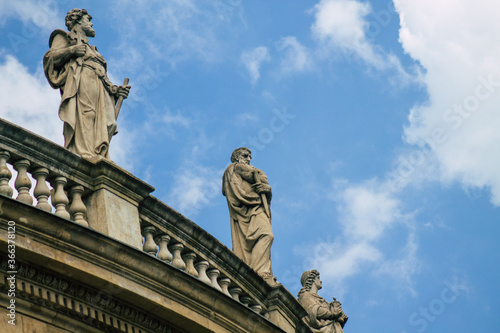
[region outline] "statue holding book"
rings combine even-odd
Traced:
[[[304,323],[315,333],[343,333],[343,328],[348,318],[345,314],[342,309],[341,303],[334,298],[332,302],[328,303],[325,299],[317,294],[317,291],[322,288],[322,282],[319,277],[319,273],[317,270],[305,271],[301,278],[301,283],[303,287],[298,294],[298,301],[303,306],[307,313],[307,316],[303,318]]]

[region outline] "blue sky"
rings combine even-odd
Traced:
[[[129,76],[132,90],[119,115],[119,133],[111,143],[111,159],[155,187],[154,195],[182,213],[231,247],[228,207],[221,193],[221,177],[234,149],[244,144],[253,150],[253,164],[267,173],[273,190],[272,210],[275,239],[272,251],[273,270],[278,279],[296,296],[302,271],[315,268],[320,271],[324,288],[319,293],[328,300],[337,296],[350,319],[345,332],[497,332],[500,325],[499,253],[500,207],[500,61],[498,5],[494,0],[429,0],[359,1],[355,0],[265,1],[220,0],[208,1],[71,1],[28,0],[0,2],[0,116],[62,145],[62,123],[57,116],[59,93],[48,86],[41,65],[51,31],[64,27],[64,15],[72,8],[86,8],[92,16],[97,36],[89,42],[107,59],[110,79],[117,85]]]

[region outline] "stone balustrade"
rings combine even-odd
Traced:
[[[101,157],[85,159],[47,140],[8,122],[0,119],[0,194],[12,198],[16,192],[15,198],[22,205],[30,205],[64,219],[68,219],[81,226],[87,227],[142,251],[191,278],[202,289],[205,283],[233,303],[243,305],[264,320],[268,320],[289,332],[300,322],[303,310],[293,296],[281,285],[271,286],[224,245],[203,229],[150,194],[154,188],[138,179],[112,162]],[[18,172],[14,176],[8,165]]]
[[[142,222],[142,234],[144,238],[143,251],[158,259],[183,271],[197,278],[201,281],[211,286],[227,296],[232,298],[256,312],[260,314],[264,313],[266,308],[258,297],[252,296],[252,292],[242,286],[246,280],[245,278],[231,275],[227,272],[231,269],[211,260],[211,255],[200,252],[200,244],[191,244],[187,242],[187,238],[175,234],[168,230],[165,226],[158,223],[151,224],[146,217]]]
[[[224,294],[238,301],[249,299],[248,303],[242,303],[259,312],[266,309],[263,298],[264,290],[256,292],[255,287],[247,283],[234,266],[244,265],[233,253],[209,234],[203,231],[204,240],[217,245],[230,258],[223,262],[212,252],[196,239],[186,236],[178,227],[182,225],[191,230],[195,224],[148,194],[154,189],[139,181],[107,160],[98,158],[94,161],[83,159],[65,149],[14,125],[0,120],[0,194],[12,197],[17,192],[16,199],[28,205],[33,205],[63,218],[71,220],[80,225],[91,228],[140,248],[145,252],[193,276]],[[132,207],[136,210],[135,214],[127,214],[128,220],[110,211],[108,207],[94,207],[98,205],[106,205],[106,196],[98,193],[105,184],[107,192],[118,193],[111,202],[117,207],[116,197],[123,201],[118,203],[122,210],[125,202],[133,201]],[[135,235],[126,238],[122,235],[122,229],[135,230]],[[7,166],[9,164],[17,171],[17,175],[13,175]],[[176,221],[164,216],[164,212],[176,217]],[[247,269],[246,275],[256,275],[252,270]],[[178,224],[177,228],[171,228],[170,223]],[[106,222],[102,216],[112,216]],[[14,187],[9,184],[14,176]],[[112,228],[105,228],[105,224],[111,224]],[[139,184],[130,186],[132,180]],[[118,221],[123,224],[112,226]],[[197,232],[203,230],[196,226]],[[137,188],[143,192],[137,194]],[[261,283],[260,277],[254,276]],[[99,211],[106,210],[105,214]],[[29,176],[34,180],[33,184]]]
[[[13,176],[7,165],[10,164],[18,172],[15,176],[14,187],[17,192],[16,199],[29,205],[33,205],[36,198],[36,207],[51,212],[55,209],[54,214],[63,218],[70,219],[79,224],[88,227],[89,225],[86,219],[87,209],[82,200],[82,195],[89,189],[73,180],[68,181],[68,178],[63,175],[55,168],[49,169],[45,167],[35,159],[27,159],[9,151],[0,149],[0,193],[9,197],[13,197],[14,190],[9,183]],[[29,193],[33,186],[29,173],[35,181],[33,196]],[[48,186],[50,183],[52,190]],[[51,203],[48,202],[50,197]]]
[[[15,125],[0,119],[0,194],[12,197],[17,191],[16,200],[52,212],[57,216],[71,220],[80,225],[93,229],[137,248],[142,249],[138,208],[140,202],[152,192],[154,188],[138,179],[112,162],[99,156],[89,159],[84,159],[60,146]],[[13,175],[8,165],[18,172]],[[10,185],[14,177],[14,186]]]

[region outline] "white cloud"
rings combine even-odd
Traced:
[[[344,232],[350,239],[361,241],[372,241],[380,237],[383,232],[394,223],[403,219],[403,214],[401,213],[400,202],[394,197],[392,192],[385,191],[380,184],[374,181],[370,181],[360,185],[353,185],[349,186],[342,191],[338,200],[338,207]]]
[[[34,36],[32,35],[40,30],[45,33],[50,32],[57,28],[56,25],[60,18],[62,7],[55,1],[45,1],[25,0],[23,1],[4,1],[0,2],[0,24],[4,24],[7,18],[11,17],[20,19],[25,24],[25,29],[21,31],[19,37],[24,38],[29,38]]]
[[[192,57],[208,62],[216,62],[222,59],[222,51],[225,40],[221,39],[221,35],[226,36],[237,32],[241,25],[225,18],[233,14],[227,11],[221,14],[221,8],[214,3],[185,0],[164,1],[160,0],[125,0],[111,2],[113,24],[119,32],[118,37],[118,49],[124,53],[109,62],[115,67],[140,72],[143,68],[145,62],[151,61],[162,64],[167,63],[170,67]],[[242,6],[235,7],[231,7],[234,13],[242,11]]]
[[[113,162],[130,172],[136,172],[135,169],[140,162],[136,159],[132,157],[138,148],[137,142],[139,137],[141,136],[141,132],[133,127],[132,125],[127,122],[118,120],[118,134],[114,136],[110,144],[110,157]]]
[[[490,41],[496,40],[500,26],[500,22],[496,16],[496,1],[482,0],[472,3],[466,0],[456,1],[420,1],[396,0],[395,4],[401,18],[400,40],[406,52],[426,68],[424,79],[430,97],[426,104],[414,106],[409,116],[409,123],[405,128],[405,139],[408,143],[422,147],[426,146],[432,159],[436,160],[438,174],[443,182],[460,181],[465,188],[488,188],[491,192],[491,200],[496,206],[500,205],[500,175],[497,170],[500,163],[500,132],[497,127],[500,122],[500,64],[500,46]]]
[[[252,85],[256,83],[260,77],[260,68],[261,64],[265,61],[271,61],[268,48],[263,46],[260,46],[250,51],[246,51],[242,53],[241,58],[242,63],[244,64],[249,73]]]
[[[245,127],[243,126],[248,126],[249,123],[254,123],[259,122],[260,118],[257,114],[248,112],[244,112],[246,113],[240,113],[236,115],[235,116],[235,120],[234,122],[236,126]]]
[[[364,3],[354,0],[322,0],[314,7],[315,21],[311,29],[315,37],[324,43],[333,45],[342,51],[346,57],[353,53],[359,56],[367,62],[377,67],[383,67],[383,60],[379,54],[375,51],[374,47],[366,38],[365,32],[367,28],[368,24],[366,17],[372,10],[369,3]]]
[[[1,100],[0,116],[4,119],[44,137],[61,145],[63,144],[63,139],[62,130],[63,126],[58,116],[58,111],[60,100],[60,94],[55,90],[51,88],[46,79],[41,68],[38,69],[37,73],[33,74],[14,57],[10,55],[0,57],[0,102]]]
[[[202,164],[217,143],[213,137],[207,136],[201,124],[203,121],[199,118],[193,118],[194,125],[186,133],[182,139],[190,148],[182,153],[183,157],[179,164],[180,165],[174,173],[173,183],[168,194],[162,200],[166,202],[184,215],[192,218],[196,216],[201,209],[209,205],[213,204],[215,198],[220,198],[222,194],[222,175],[224,170]]]
[[[413,219],[413,214],[404,214],[401,201],[397,197],[397,191],[386,182],[371,180],[358,184],[350,184],[344,180],[336,180],[333,185],[333,191],[330,198],[337,203],[338,217],[341,227],[341,232],[335,240],[320,239],[308,250],[303,245],[299,245],[302,254],[308,251],[304,269],[317,268],[326,282],[325,287],[329,289],[328,285],[335,286],[335,294],[340,296],[347,291],[346,279],[362,272],[369,272],[375,275],[385,274],[402,283],[404,289],[415,295],[411,278],[418,269],[418,262],[416,255],[418,247],[412,227]],[[397,226],[403,228],[397,232],[404,233],[407,228],[408,238],[404,249],[396,257],[391,253],[385,253],[381,248],[380,242],[387,232]],[[390,267],[398,267],[392,271]]]
[[[417,294],[411,279],[419,269],[417,236],[412,222],[413,214],[403,214],[401,201],[398,197],[399,192],[409,186],[419,186],[420,182],[440,180],[446,183],[459,180],[465,188],[488,188],[491,192],[491,200],[496,205],[500,205],[500,175],[497,171],[500,164],[500,133],[497,129],[500,119],[500,65],[495,59],[500,59],[500,47],[492,42],[500,29],[500,22],[496,18],[493,2],[485,0],[473,3],[465,1],[426,1],[395,0],[401,20],[400,40],[406,52],[423,66],[426,71],[421,78],[428,88],[429,100],[422,105],[417,105],[410,111],[408,124],[404,130],[404,140],[412,145],[412,149],[398,155],[393,168],[388,172],[386,181],[368,181],[354,186],[339,181],[335,186],[335,199],[338,203],[339,217],[342,227],[342,235],[338,240],[317,245],[314,252],[319,253],[318,246],[335,248],[336,259],[319,257],[318,267],[322,267],[326,277],[342,285],[343,281],[361,270],[395,277],[413,296]],[[379,241],[396,225],[405,226],[408,230],[406,244],[395,257],[390,257],[379,248]],[[341,42],[347,33],[336,32],[335,38]],[[347,1],[324,1],[320,4],[342,3]],[[360,56],[366,58],[362,53],[367,49],[358,49]],[[369,263],[375,264],[376,268],[370,270]],[[319,26],[327,30],[329,25]]]
[[[147,115],[147,121],[145,125],[146,129],[151,130],[156,126],[160,124],[163,124],[169,127],[175,126],[178,127],[190,128],[193,119],[183,115],[180,110],[173,112],[169,108],[165,108],[161,111],[151,110]]]
[[[180,137],[181,131],[183,129],[190,129],[197,120],[196,117],[184,115],[182,110],[171,111],[167,106],[161,110],[158,110],[152,105],[146,116],[146,120],[141,125],[141,131],[147,133],[151,133],[151,135],[158,135],[164,137],[168,137],[171,139],[176,139]],[[183,141],[186,138],[182,137]]]
[[[339,251],[330,251],[335,254],[328,260],[318,262],[318,268],[323,278],[334,282],[333,284],[337,286],[342,285],[345,279],[359,272],[363,264],[375,262],[381,260],[382,254],[377,249],[368,243],[363,242],[359,242],[346,247],[337,246],[337,247],[343,249]],[[317,247],[323,247],[326,249],[331,244],[318,244]]]
[[[184,127],[189,127],[191,123],[191,119],[180,114],[179,110],[175,113],[174,113],[167,109],[166,111],[161,118],[163,122],[167,124],[178,125]]]
[[[404,290],[408,290],[413,297],[416,297],[418,294],[414,286],[413,278],[414,274],[418,272],[421,266],[417,256],[418,245],[416,233],[412,230],[408,236],[406,245],[399,258],[391,260],[387,260],[381,264],[379,268],[376,270],[376,274],[383,275],[387,275],[395,277],[397,282],[404,287]]]
[[[281,70],[285,73],[301,72],[310,69],[312,65],[311,56],[308,51],[306,47],[297,41],[296,37],[292,36],[288,36],[281,39],[278,43],[278,50],[285,52],[284,57],[281,62]]]
[[[209,204],[211,200],[221,195],[222,171],[211,168],[189,163],[180,168],[175,174],[173,187],[166,201],[173,207],[187,216],[191,217],[196,215],[202,207]]]
[[[348,62],[357,57],[376,70],[389,70],[395,72],[394,85],[420,82],[420,72],[417,66],[412,67],[412,73],[408,73],[401,63],[399,58],[393,54],[385,52],[381,47],[374,43],[374,38],[384,26],[390,22],[391,14],[387,9],[382,13],[376,13],[374,22],[368,21],[368,15],[372,13],[372,9],[369,3],[355,0],[321,0],[312,10],[315,16],[315,20],[311,28],[314,37],[320,42],[320,46],[328,57],[332,54],[336,55],[340,53]],[[379,28],[374,32],[370,32],[370,23]]]

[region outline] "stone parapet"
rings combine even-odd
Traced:
[[[163,319],[165,325],[179,322],[180,318],[190,318],[186,327],[173,325],[182,332],[309,332],[300,321],[306,312],[281,283],[270,285],[229,249],[206,231],[150,194],[155,189],[108,160],[100,157],[85,159],[22,128],[0,119],[0,231],[7,230],[7,221],[15,221],[20,242],[18,243],[20,256],[26,259],[24,264],[35,269],[51,268],[46,273],[69,278],[90,288],[102,289],[107,284],[120,291],[116,299],[125,304],[140,306],[153,321]],[[95,308],[96,313],[102,313],[105,320],[119,315]],[[36,285],[36,281],[26,279],[25,285]],[[28,296],[22,301],[29,302],[34,296]]]
[[[6,121],[0,119],[0,153],[7,157],[3,163],[10,163],[15,167],[19,165],[15,188],[19,191],[18,200],[29,203],[34,202],[28,191],[32,187],[31,180],[27,177],[28,173],[33,175],[38,185],[47,181],[53,186],[52,201],[56,215],[70,219],[78,223],[89,227],[137,248],[142,248],[138,211],[138,204],[155,189],[110,161],[98,156],[91,159],[85,159],[39,136]],[[41,179],[37,175],[40,169],[46,170],[46,175]],[[8,187],[2,192],[0,187],[0,193],[9,195]],[[35,199],[39,200],[35,191]],[[74,201],[75,195],[78,202]]]
[[[144,250],[154,256],[161,257],[162,245],[161,238],[166,236],[170,240],[163,247],[170,250],[177,244],[182,244],[182,252],[185,254],[194,253],[197,262],[205,262],[209,269],[216,269],[220,272],[217,284],[207,279],[206,283],[212,283],[213,287],[219,289],[221,280],[225,279],[229,280],[228,290],[238,290],[238,294],[231,296],[238,300],[246,300],[245,304],[264,316],[287,332],[295,332],[300,329],[301,319],[305,314],[303,309],[283,285],[278,283],[272,286],[267,283],[253,270],[223,244],[199,226],[157,199],[150,195],[140,206],[140,214],[143,232],[145,236],[149,234],[152,240],[157,242],[150,248],[156,250],[158,244],[158,251],[150,252],[146,241]],[[170,258],[164,262],[174,265],[174,258]]]

